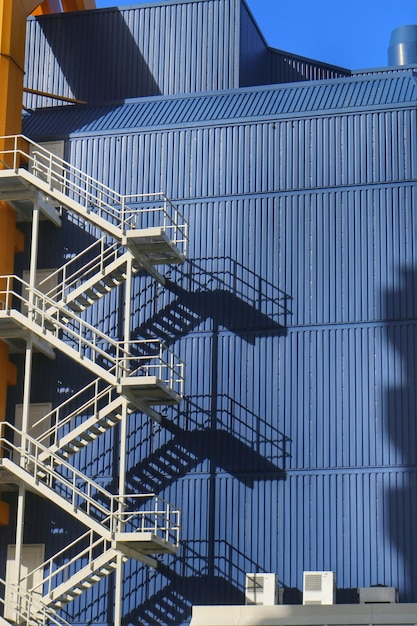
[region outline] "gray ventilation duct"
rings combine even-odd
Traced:
[[[397,28],[392,32],[388,52],[388,64],[391,66],[403,66],[413,64],[417,64],[417,25],[405,25]]]

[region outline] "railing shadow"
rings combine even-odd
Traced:
[[[285,334],[288,318],[291,314],[290,305],[292,298],[269,281],[230,258],[208,260],[198,259],[188,262],[183,269],[172,269],[167,272],[168,279],[165,287],[174,297],[171,302],[158,310],[134,329],[134,335],[147,338],[157,335],[163,339],[168,345],[191,332],[208,319],[213,320],[213,326],[217,329],[228,329],[249,342],[254,343],[254,334]],[[155,298],[155,294],[152,290],[148,298]]]
[[[181,554],[171,563],[158,565],[158,580],[161,586],[141,604],[125,615],[124,626],[144,624],[168,623],[173,626],[188,621],[191,615],[191,609],[194,604],[244,604],[244,579],[246,571],[258,571],[260,566],[226,541],[215,541],[210,547],[208,541],[182,541]],[[131,576],[127,578],[126,583],[132,590],[137,584],[137,592],[141,595],[149,580],[136,580],[136,570],[132,569]],[[213,564],[211,554],[214,549],[215,556]]]
[[[209,545],[208,541],[183,541],[180,556],[171,564],[159,564],[157,573],[150,572],[145,580],[136,579],[137,573],[133,568],[125,583],[148,599],[127,613],[124,619],[125,626],[136,626],[145,624],[168,623],[173,626],[185,623],[190,618],[193,605],[245,605],[245,575],[249,572],[264,572],[263,566],[224,540],[215,541]],[[281,598],[285,604],[301,604],[301,593],[298,589],[286,588],[278,579],[278,584],[281,589]],[[155,588],[154,593],[149,594],[150,577],[160,581],[160,588]]]
[[[150,454],[142,459],[127,471],[127,487],[129,492],[159,493],[179,479],[206,461],[210,461],[210,465],[227,472],[246,485],[252,487],[257,480],[265,480],[269,478],[284,479],[286,459],[290,456],[290,439],[264,418],[258,415],[228,395],[224,394],[217,397],[219,407],[218,412],[220,416],[216,427],[210,426],[210,411],[204,408],[210,396],[201,397],[199,401],[194,397],[184,399],[184,429],[167,419],[162,426],[171,435],[169,439]]]

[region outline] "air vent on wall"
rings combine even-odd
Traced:
[[[333,572],[326,571],[322,572],[303,572],[303,605],[330,605],[335,603],[335,577]]]

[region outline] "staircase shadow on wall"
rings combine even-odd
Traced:
[[[241,405],[231,398],[223,394],[218,400],[222,404],[239,409],[234,412],[222,410],[223,419],[227,423],[217,428],[205,425],[209,413],[204,408],[204,398],[200,404],[194,399],[185,398],[185,418],[188,425],[184,429],[168,420],[163,424],[165,430],[171,433],[172,437],[127,472],[127,487],[133,491],[159,493],[202,463],[206,460],[210,460],[210,465],[225,471],[249,487],[253,487],[255,481],[273,478],[278,479],[285,479],[285,463],[289,455],[288,448],[291,440],[274,427],[266,424],[265,420]],[[246,421],[244,434],[238,432],[238,426],[243,423],[242,414],[243,410]],[[260,432],[266,430],[267,437]],[[200,424],[196,419],[200,416]],[[232,425],[226,430],[227,424]],[[189,419],[194,414],[196,418]]]
[[[172,626],[188,623],[193,605],[245,605],[245,597],[242,583],[247,572],[263,572],[263,566],[255,561],[226,541],[216,540],[212,542],[202,541],[184,541],[181,545],[181,557],[171,564],[158,564],[158,572],[149,572],[145,582],[137,588],[138,593],[149,598],[126,616],[123,622],[124,626],[151,625],[158,623],[168,623]],[[282,591],[282,600],[284,604],[302,604],[302,594],[300,590],[286,587],[278,580],[278,584]],[[139,589],[144,585],[151,586],[158,575],[163,577],[160,582],[164,585],[152,595]],[[208,555],[214,552],[214,564]]]
[[[191,395],[184,398],[185,410],[179,416],[185,428],[178,427],[170,420],[165,420],[163,426],[173,437],[130,470],[127,475],[128,487],[136,491],[160,492],[208,458],[213,467],[221,468],[249,486],[253,486],[255,473],[257,480],[273,476],[280,479],[285,478],[285,460],[288,455],[288,438],[272,425],[272,421],[252,411],[238,399],[218,391],[215,353],[218,349],[218,328],[226,328],[250,343],[254,343],[254,336],[285,335],[291,297],[271,283],[229,258],[211,260],[211,270],[206,269],[206,259],[194,260],[186,265],[185,270],[175,270],[176,280],[168,280],[165,287],[177,297],[134,330],[135,336],[148,339],[158,336],[169,346],[193,331],[209,318],[213,320],[212,394],[198,397]],[[245,327],[238,324],[244,321]]]
[[[175,270],[165,286],[174,299],[135,329],[136,336],[146,338],[159,336],[170,346],[201,326],[207,320],[212,319],[211,364],[211,393],[185,396],[176,421],[166,419],[163,424],[164,442],[127,472],[127,490],[160,493],[197,467],[209,473],[209,501],[215,498],[215,473],[221,470],[252,489],[255,483],[264,480],[286,480],[285,464],[289,454],[290,439],[275,427],[273,414],[261,415],[248,407],[244,398],[233,397],[233,393],[222,393],[218,376],[219,329],[224,328],[251,344],[255,344],[256,337],[285,336],[287,319],[291,312],[288,307],[291,297],[232,259],[216,259],[214,271],[207,271],[205,259],[188,263],[188,271]],[[158,623],[181,624],[189,621],[192,604],[244,604],[243,582],[246,571],[265,571],[263,564],[253,562],[228,542],[214,539],[212,526],[215,514],[208,501],[207,539],[181,542],[180,555],[158,566],[157,580],[143,595],[148,599],[124,618],[124,625],[153,624]],[[294,601],[294,590],[286,590],[286,602]],[[170,582],[163,586],[165,577]]]
[[[207,259],[195,259],[186,263],[181,269],[168,270],[165,288],[171,295],[172,301],[145,321],[133,331],[135,335],[144,338],[159,336],[169,345],[196,329],[206,320],[211,319],[213,330],[226,329],[254,344],[255,336],[284,335],[291,311],[289,307],[292,297],[261,276],[229,257],[210,260],[210,268]]]

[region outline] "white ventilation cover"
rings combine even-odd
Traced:
[[[325,571],[321,572],[303,572],[303,605],[331,605],[335,603],[335,588],[336,586],[334,572]]]
[[[245,594],[245,605],[257,605],[272,606],[277,604],[277,594],[276,573],[246,573]]]

